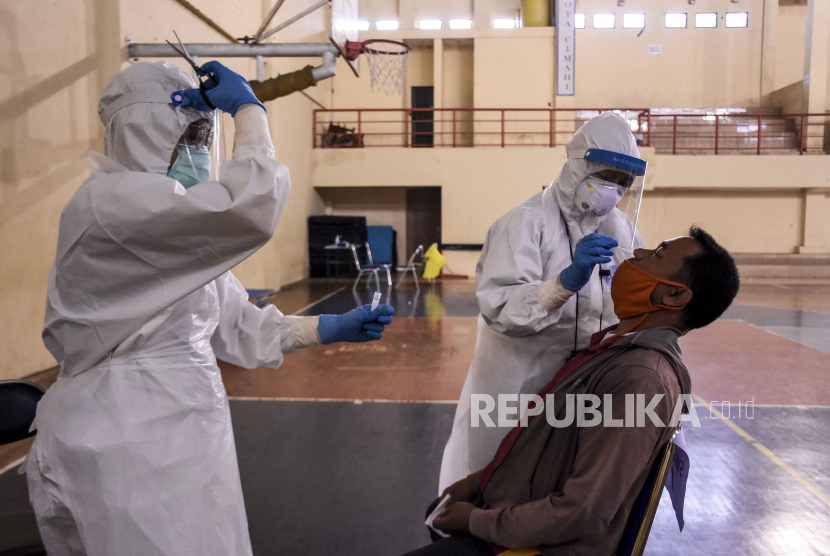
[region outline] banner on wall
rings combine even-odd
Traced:
[[[556,34],[557,68],[556,95],[561,96],[573,96],[575,92],[575,0],[556,0]]]

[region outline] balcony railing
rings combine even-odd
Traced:
[[[499,147],[532,146],[554,147],[566,144],[575,131],[594,116],[609,111],[617,112],[627,120],[638,143],[646,147],[653,146],[658,154],[823,154],[830,149],[830,114],[800,114],[754,113],[737,109],[725,109],[710,113],[702,111],[677,111],[641,109],[545,109],[426,108],[422,109],[352,109],[318,110],[314,112],[314,148],[354,148],[399,147],[410,148],[495,146]]]

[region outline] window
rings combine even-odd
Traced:
[[[501,18],[503,19],[493,19],[493,27],[499,29],[511,29],[516,27],[516,21],[513,19],[507,19]]]
[[[442,28],[442,20],[419,20],[418,25],[419,29],[426,30],[437,30]]]
[[[360,20],[362,21],[358,21],[358,30],[361,31],[368,31],[370,27],[369,21],[368,21]]]
[[[468,19],[450,19],[449,22],[449,29],[472,29],[472,20]]]
[[[725,27],[730,28],[739,28],[748,27],[748,12],[732,12],[726,14],[725,19]]]
[[[687,28],[687,13],[667,13],[665,17],[665,28]]]
[[[376,30],[397,30],[399,27],[399,22],[395,20],[380,20],[376,22]]]
[[[594,14],[593,19],[593,27],[596,29],[611,29],[615,28],[615,14]]]
[[[717,26],[718,17],[717,13],[697,13],[695,19],[695,26],[698,28],[716,28]]]
[[[585,14],[584,14],[579,13],[575,14],[575,28],[580,29],[584,29],[586,25],[586,18]]]
[[[645,26],[645,14],[631,13],[626,13],[623,17],[623,27],[629,29],[643,29]]]

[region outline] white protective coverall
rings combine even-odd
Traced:
[[[444,451],[439,482],[439,493],[451,484],[484,467],[489,463],[510,427],[471,427],[471,394],[487,394],[496,401],[496,408],[490,415],[497,426],[498,394],[535,394],[549,381],[575,350],[587,348],[592,334],[617,322],[610,294],[611,276],[600,278],[599,268],[595,267],[590,281],[576,294],[565,289],[559,281],[559,273],[572,264],[572,250],[584,236],[594,232],[614,238],[622,245],[630,241],[632,232],[636,234],[635,247],[642,247],[643,241],[627,217],[617,209],[605,217],[584,216],[576,206],[575,189],[589,174],[615,167],[601,163],[570,157],[572,153],[597,148],[639,157],[639,153],[628,123],[616,113],[606,113],[594,118],[577,131],[566,147],[569,157],[558,178],[547,188],[511,210],[492,225],[488,232],[476,270],[478,303],[480,311],[474,357],[459,400],[451,434]],[[613,272],[626,257],[624,253],[615,248],[612,262],[602,267]],[[514,414],[506,417],[516,419],[522,416]],[[507,407],[517,407],[517,399]]]
[[[203,182],[187,189],[166,175],[174,146],[188,124],[206,115],[191,108],[177,109],[163,100],[175,91],[195,86],[192,80],[174,65],[162,62],[136,64],[112,78],[101,99],[98,112],[107,115],[105,138],[108,157],[90,153],[94,171],[63,209],[56,259],[49,280],[44,342],[61,366],[59,378],[40,402],[36,419],[37,434],[27,462],[29,490],[43,540],[49,555],[249,555],[251,550],[226,392],[217,366],[216,357],[244,367],[279,367],[284,353],[319,343],[318,318],[285,317],[272,305],[261,311],[247,301],[247,292],[228,270],[270,240],[290,190],[288,170],[275,160],[265,113],[259,105],[246,104],[236,112],[234,156],[223,164],[219,181]]]

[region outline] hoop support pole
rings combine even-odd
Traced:
[[[329,43],[306,43],[224,44],[197,43],[185,45],[191,56],[216,57],[255,57],[259,56],[268,57],[322,57],[325,53],[338,54],[337,47]],[[169,45],[165,43],[132,43],[127,45],[128,58],[173,58],[178,56],[175,50]]]

